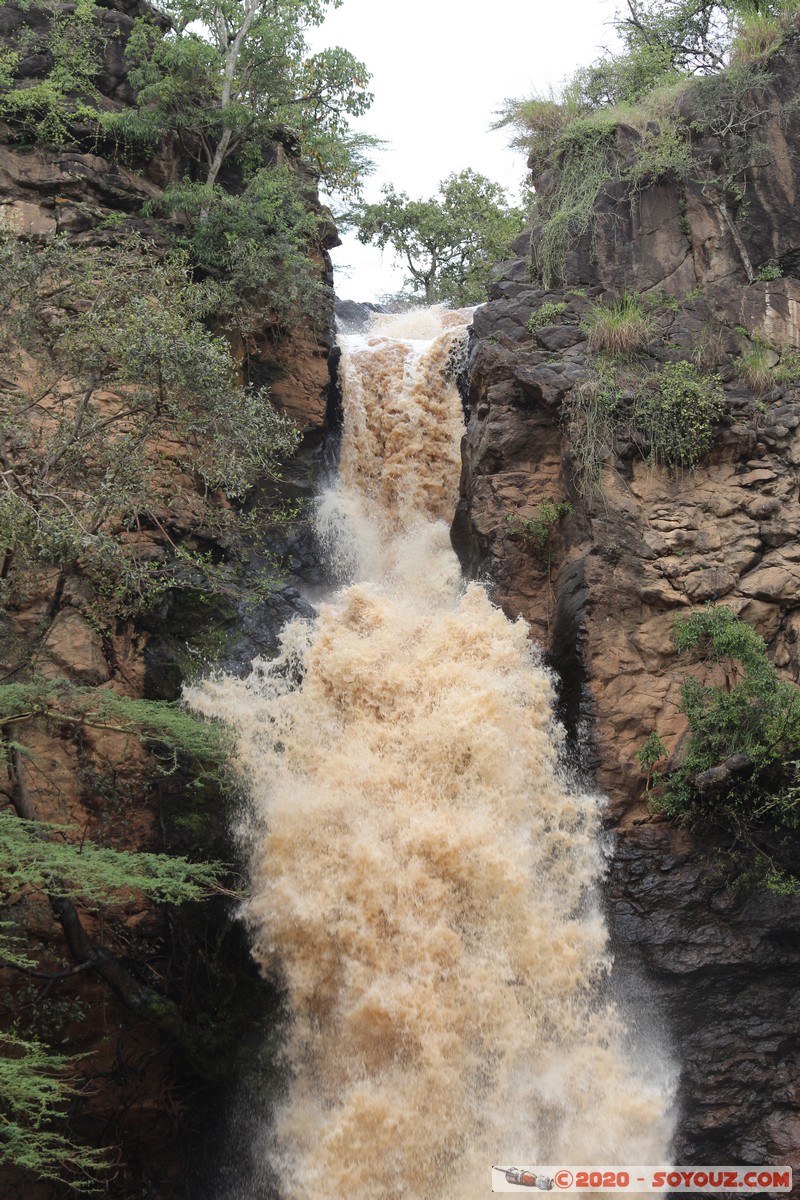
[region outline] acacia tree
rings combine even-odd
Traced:
[[[309,28],[320,24],[329,8],[338,8],[343,0],[170,0],[163,6],[171,27],[166,33],[151,22],[141,19],[126,51],[133,67],[129,80],[137,90],[137,108],[106,121],[106,128],[115,126],[131,136],[161,139],[167,132],[175,135],[197,166],[197,181],[207,189],[204,211],[212,204],[213,190],[226,163],[237,159],[246,169],[261,165],[261,147],[278,133],[294,142],[300,154],[314,161],[323,177],[333,186],[348,188],[356,184],[360,139],[350,131],[349,118],[363,114],[372,102],[367,69],[348,51],[338,46],[310,55],[305,35]]]
[[[142,894],[159,903],[178,904],[222,891],[220,863],[190,863],[186,858],[159,853],[123,851],[95,842],[69,826],[41,822],[26,777],[26,730],[44,724],[59,728],[114,730],[153,749],[152,770],[167,775],[181,762],[192,763],[199,777],[216,778],[226,754],[226,739],[221,727],[205,724],[170,703],[137,700],[60,681],[35,679],[0,686],[0,763],[5,763],[6,779],[0,789],[9,807],[0,810],[0,904],[8,917],[0,922],[0,967],[23,974],[38,994],[32,1004],[62,982],[90,973],[105,983],[131,1012],[151,1023],[181,1048],[191,1064],[202,1071],[201,1043],[173,1000],[147,983],[141,974],[113,950],[113,938],[97,940],[86,928],[84,910],[120,904]],[[110,1162],[106,1152],[75,1140],[63,1127],[67,1102],[78,1090],[75,1079],[80,1060],[54,1051],[41,1037],[15,1028],[0,1035],[0,1111],[3,1121],[0,1161],[80,1191],[93,1191]],[[53,942],[41,959],[41,936],[30,945],[17,915],[37,896],[45,898],[63,932],[63,943]]]
[[[63,571],[78,570],[91,581],[112,611],[135,612],[175,581],[169,561],[139,560],[134,533],[144,528],[158,530],[164,499],[154,477],[151,447],[156,438],[176,466],[167,482],[173,502],[181,491],[198,530],[215,531],[223,542],[235,534],[225,506],[214,503],[215,488],[241,498],[260,477],[277,476],[279,460],[296,446],[296,432],[260,392],[239,386],[227,341],[211,335],[202,322],[214,297],[194,282],[180,253],[160,260],[137,238],[91,253],[58,240],[36,247],[0,230],[0,362],[4,366],[0,405],[0,588],[36,568],[56,565]]]
[[[450,175],[440,184],[437,196],[424,200],[413,200],[390,184],[383,187],[381,203],[362,205],[355,213],[359,241],[383,247],[391,245],[410,273],[408,298],[432,303],[443,301],[462,305],[482,302],[491,268],[507,254],[510,243],[524,225],[523,211],[510,204],[503,189],[479,173],[468,169]]]

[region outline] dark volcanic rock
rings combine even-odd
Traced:
[[[359,333],[364,331],[369,325],[374,314],[389,312],[384,306],[368,302],[358,302],[351,300],[345,300],[335,297],[334,314],[337,327],[342,333]]]
[[[680,1117],[674,1161],[685,1163],[796,1163],[800,1132],[800,1041],[796,1032],[800,1018],[800,901],[759,893],[735,893],[727,890],[709,867],[708,852],[664,824],[628,830],[617,838],[608,888],[610,918],[616,953],[624,964],[623,977],[633,968],[646,977],[667,1020],[681,1064]]]

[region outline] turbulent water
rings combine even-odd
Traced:
[[[279,660],[255,663],[249,679],[213,679],[190,694],[197,709],[232,722],[238,733],[239,762],[252,803],[247,823],[252,893],[244,908],[258,962],[285,982],[293,1023],[285,1051],[291,1082],[268,1152],[285,1199],[346,1200],[471,1200],[489,1195],[491,1164],[667,1162],[666,1090],[641,1062],[634,1068],[622,1023],[603,993],[608,968],[606,932],[593,889],[602,870],[596,797],[569,787],[558,767],[560,732],[553,719],[551,683],[532,649],[524,622],[509,623],[478,584],[464,585],[447,535],[458,489],[462,410],[448,371],[467,317],[433,312],[346,342],[343,348],[345,422],[339,481],[320,502],[320,534],[346,583],[312,622],[294,622],[284,632]]]

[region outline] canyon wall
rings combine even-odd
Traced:
[[[207,1136],[207,1120],[219,1131],[227,1086],[239,1060],[256,1058],[264,1027],[277,1004],[273,991],[256,974],[243,933],[232,919],[233,902],[223,898],[165,913],[140,897],[103,908],[78,904],[78,911],[99,963],[99,951],[121,966],[133,997],[139,984],[163,995],[177,1013],[184,1034],[177,1039],[147,1011],[134,1011],[91,963],[72,960],[58,920],[44,897],[11,895],[8,909],[42,975],[3,970],[4,1025],[21,1025],[80,1058],[73,1070],[77,1094],[68,1114],[67,1132],[85,1144],[110,1148],[112,1164],[106,1185],[110,1197],[178,1197],[207,1179],[217,1148]],[[157,605],[138,617],[98,617],[97,595],[79,571],[41,570],[14,590],[0,621],[0,667],[5,681],[56,679],[129,698],[175,699],[183,677],[219,657],[224,642],[231,666],[271,647],[274,627],[303,607],[292,573],[311,568],[303,509],[318,473],[330,383],[327,361],[332,335],[300,320],[288,328],[267,318],[235,351],[247,380],[270,389],[273,401],[305,434],[299,456],[287,465],[278,499],[290,499],[301,514],[251,559],[254,578],[271,554],[285,572],[279,588],[257,593],[246,570],[232,583],[226,598],[204,596],[201,589],[167,589]],[[25,786],[36,815],[118,849],[179,852],[194,857],[230,857],[228,814],[214,789],[195,790],[185,765],[168,779],[154,769],[153,755],[129,735],[35,721],[26,727]],[[160,255],[178,245],[185,226],[180,217],[142,216],[142,207],[183,176],[187,166],[177,145],[167,138],[152,155],[118,155],[98,141],[91,153],[68,145],[50,149],[34,146],[10,126],[0,122],[0,221],[36,244],[60,235],[86,250],[106,246],[128,233],[140,236]],[[174,448],[154,446],[152,488],[164,501],[137,535],[139,555],[156,560],[177,548],[221,558],[213,528],[204,527],[193,499],[202,485]],[[109,112],[134,104],[124,52],[136,18],[148,10],[139,0],[100,5],[106,58],[96,85]],[[0,1189],[8,1200],[54,1200],[65,1193],[61,1182],[34,1182],[29,1174],[3,1168]],[[0,46],[24,25],[42,31],[53,16],[49,9],[10,5],[0,6]],[[32,84],[52,66],[46,55],[34,54],[17,65],[17,79]],[[332,268],[324,246],[313,251],[326,290],[329,328],[333,317]],[[281,141],[264,148],[265,161],[305,170]],[[271,504],[277,496],[274,484],[250,503]],[[337,243],[332,224],[324,244]]]
[[[681,1074],[676,1162],[797,1162],[800,1146],[797,1042],[793,1035],[800,955],[796,899],[731,889],[718,870],[717,844],[675,827],[650,809],[636,753],[655,729],[677,763],[687,722],[680,710],[680,684],[690,671],[705,682],[723,683],[720,666],[689,664],[674,652],[673,618],[719,601],[763,634],[773,661],[791,681],[800,676],[800,503],[800,393],[796,378],[777,376],[757,390],[741,376],[741,356],[751,345],[771,346],[769,365],[799,348],[799,117],[793,100],[800,75],[800,50],[794,36],[764,66],[772,78],[759,97],[768,154],[748,172],[737,230],[755,267],[773,263],[772,278],[748,284],[742,257],[713,197],[700,184],[661,177],[634,192],[617,178],[600,189],[590,230],[569,245],[560,280],[545,289],[539,278],[540,223],[517,241],[518,256],[500,269],[488,304],[476,312],[470,354],[461,497],[452,537],[468,574],[488,579],[496,600],[509,616],[523,615],[561,677],[561,710],[585,769],[608,795],[607,823],[615,831],[607,894],[623,988],[656,996],[649,1021],[666,1022]],[[635,430],[623,428],[605,449],[597,488],[581,488],[580,448],[569,435],[578,392],[601,368],[587,340],[587,316],[596,302],[618,300],[625,290],[644,295],[650,323],[634,372],[686,360],[720,376],[726,408],[709,452],[694,470],[654,465]],[[624,167],[636,161],[642,134],[624,125],[616,130],[615,152]],[[693,154],[709,156],[715,149],[693,132]],[[550,175],[539,182],[546,195],[556,181]],[[691,118],[691,91],[682,102]]]

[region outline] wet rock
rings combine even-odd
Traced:
[[[367,302],[358,302],[351,300],[343,300],[336,296],[334,310],[337,329],[344,333],[360,333],[368,328],[374,315],[378,313],[384,313],[388,311],[383,305]]]

